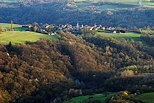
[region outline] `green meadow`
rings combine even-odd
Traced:
[[[136,98],[144,102],[145,103],[154,103],[154,92],[152,93],[144,93],[140,95],[139,94]]]
[[[35,41],[40,40],[40,38],[47,38],[58,39],[56,35],[52,36],[50,36],[46,34],[37,33],[28,31],[8,31],[6,32],[2,32],[0,35],[0,43],[7,44],[10,42],[13,44],[18,43],[23,43],[27,41],[32,42],[37,42]]]
[[[65,103],[85,103],[83,102],[89,103],[93,103],[93,101],[97,101],[95,100],[100,101],[102,102],[100,103],[107,103],[108,100],[114,95],[115,95],[115,93],[112,93],[108,94],[104,95],[106,94],[99,94],[91,95],[83,96],[75,97],[69,100],[64,102]]]
[[[113,33],[109,31],[105,31],[107,30],[103,31],[96,32],[95,37],[107,37],[107,38],[111,37],[116,38],[118,39],[123,38],[127,40],[132,40],[130,39],[137,41],[142,41],[140,38],[141,34],[132,32],[120,33]]]

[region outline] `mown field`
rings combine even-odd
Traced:
[[[101,103],[107,103],[108,100],[114,95],[115,95],[115,93],[111,93],[109,94],[98,94],[92,95],[82,96],[76,97],[64,102],[65,103],[86,103],[84,102],[89,103],[87,102],[92,103],[94,102],[92,101],[101,101]]]
[[[27,41],[34,42],[40,39],[41,38],[47,38],[45,37],[50,38],[57,39],[57,36],[56,35],[52,36],[51,36],[44,34],[38,33],[27,31],[8,31],[6,32],[2,32],[2,34],[0,34],[0,43],[7,44],[10,42],[13,44],[18,43],[23,43]]]
[[[146,103],[154,103],[154,92],[152,93],[144,93],[140,95],[139,94],[136,98]]]

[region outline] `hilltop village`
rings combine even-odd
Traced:
[[[41,33],[51,35],[56,35],[56,32],[61,31],[68,31],[76,35],[86,34],[88,33],[92,34],[97,31],[99,32],[106,31],[112,33],[124,33],[128,30],[126,28],[122,28],[110,27],[105,27],[101,25],[98,25],[94,24],[93,26],[85,25],[82,24],[81,26],[78,22],[76,25],[74,25],[67,24],[63,25],[47,24],[41,24],[35,23],[28,25],[24,25],[21,27],[26,28],[30,31],[38,32]]]

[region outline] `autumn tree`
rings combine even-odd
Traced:
[[[37,32],[39,28],[38,27],[38,23],[35,22],[32,24],[32,28],[31,26],[32,31],[36,32],[36,30]]]

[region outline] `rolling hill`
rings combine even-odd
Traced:
[[[60,0],[2,0],[0,3],[0,22],[9,22],[13,20],[13,22],[18,24],[0,23],[2,27],[0,34],[0,103],[13,103],[11,102],[20,103],[120,103],[118,102],[127,103],[153,103],[154,91],[154,28],[151,26],[154,26],[154,1],[144,0],[143,2],[136,0],[74,0],[67,2]],[[113,27],[121,29],[124,27],[123,31],[132,29],[135,32],[117,33],[113,31],[117,29],[97,29],[99,24],[103,25],[103,27]],[[63,26],[70,26],[78,24],[83,25],[84,30],[78,28],[71,33],[71,32]],[[33,23],[31,31],[27,31],[20,24],[31,24]],[[56,35],[47,35],[48,33],[52,33],[56,31]],[[79,32],[82,35],[74,35],[75,31]],[[58,28],[59,23],[63,28],[63,30]],[[98,24],[93,29],[90,28],[95,24]],[[49,26],[45,23],[54,24]],[[73,24],[71,25],[64,25],[66,24]]]

